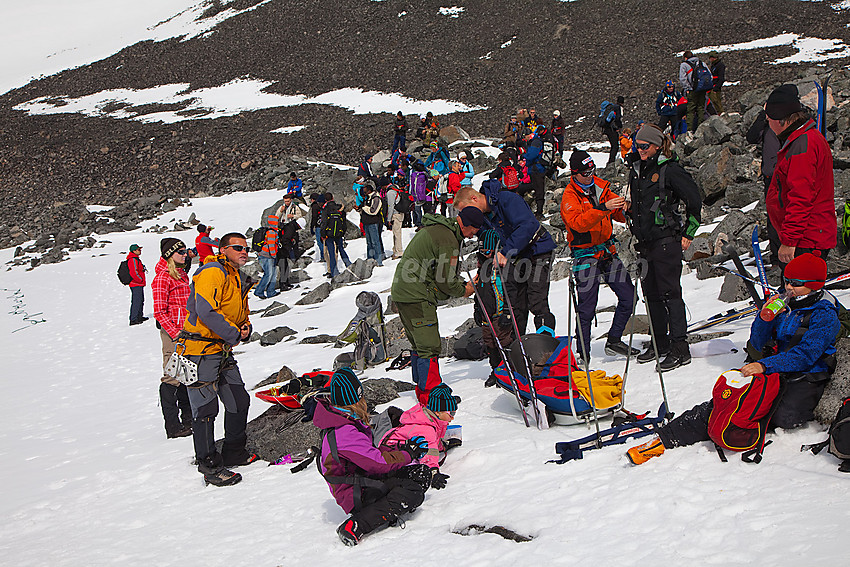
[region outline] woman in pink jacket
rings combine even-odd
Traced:
[[[439,473],[440,457],[440,451],[446,450],[443,440],[449,424],[453,419],[458,406],[458,398],[452,395],[452,390],[445,383],[441,383],[429,392],[427,406],[419,404],[404,412],[400,419],[400,426],[392,430],[382,441],[381,446],[394,446],[416,436],[421,436],[427,441],[429,449],[425,455],[417,461],[434,469],[432,478],[431,487],[439,489],[444,488],[449,476]]]

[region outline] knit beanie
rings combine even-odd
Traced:
[[[332,405],[339,406],[348,406],[356,403],[363,397],[363,389],[359,380],[353,371],[349,367],[338,369],[333,375],[330,384],[330,400]]]
[[[444,383],[440,383],[429,392],[427,408],[433,412],[450,411],[457,411],[458,403],[457,397],[453,396],[451,388]]]
[[[479,233],[479,246],[480,252],[487,256],[490,256],[498,249],[500,242],[498,234],[494,229],[488,229]]]
[[[589,153],[583,150],[576,149],[571,155],[569,160],[571,173],[572,174],[582,173],[591,169],[595,169],[595,164]]]
[[[185,248],[186,246],[181,240],[174,238],[163,238],[160,245],[161,253],[162,258],[167,259],[171,257],[177,250],[181,248]]]
[[[464,226],[466,226],[480,229],[483,225],[485,221],[484,215],[479,208],[472,206],[467,206],[462,209],[458,215],[458,216],[462,221]]]
[[[806,281],[805,286],[813,290],[819,290],[823,288],[827,275],[827,267],[826,263],[820,256],[820,251],[817,250],[812,253],[805,253],[793,259],[786,267],[784,273],[785,279],[791,279]]]
[[[647,124],[641,127],[636,136],[636,141],[647,142],[661,147],[663,143],[663,132],[657,127],[651,124]]]
[[[799,94],[796,85],[790,84],[785,84],[775,89],[769,96],[766,103],[765,110],[768,117],[775,120],[781,120],[803,109],[799,98]]]

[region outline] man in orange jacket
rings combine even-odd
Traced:
[[[621,339],[633,309],[635,289],[627,270],[617,255],[613,231],[612,219],[625,223],[624,213],[625,199],[611,191],[610,183],[595,176],[595,165],[590,155],[583,150],[575,150],[570,158],[571,180],[564,191],[561,203],[561,215],[567,228],[566,236],[573,260],[573,270],[578,296],[577,316],[584,344],[577,344],[576,354],[589,360],[590,354],[590,331],[597,304],[600,278],[613,290],[619,300],[608,335],[604,351],[609,355],[637,355],[639,351],[628,346]]]

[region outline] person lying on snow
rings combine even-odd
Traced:
[[[778,402],[770,424],[787,429],[797,427],[814,418],[813,411],[817,405],[834,368],[836,349],[834,345],[840,326],[834,299],[822,291],[827,274],[827,264],[817,255],[806,253],[792,260],[786,268],[785,279],[787,306],[770,321],[765,321],[760,314],[754,319],[747,348],[749,355],[748,360],[757,359],[744,365],[740,371],[745,376],[778,373],[787,387]],[[707,401],[687,411],[660,429],[657,436],[646,442],[631,448],[626,454],[635,466],[663,453],[665,449],[689,445],[708,440],[708,422],[713,406],[712,401]]]
[[[441,383],[430,391],[427,406],[419,403],[401,414],[400,421],[400,426],[391,430],[381,443],[382,448],[394,447],[418,436],[424,438],[428,444],[428,452],[417,462],[428,466],[432,475],[430,484],[431,488],[440,489],[445,487],[449,476],[439,472],[440,460],[440,454],[445,452],[447,448],[443,441],[449,424],[453,419],[458,406],[459,398],[452,395],[452,389],[444,383]]]
[[[355,546],[364,535],[387,525],[399,525],[401,515],[415,510],[424,500],[424,494],[430,483],[430,473],[427,484],[414,473],[428,468],[423,465],[407,466],[425,455],[428,449],[427,441],[420,437],[414,437],[392,449],[379,449],[373,446],[372,431],[368,423],[367,405],[361,384],[351,368],[343,368],[332,374],[329,397],[317,399],[313,422],[318,428],[329,431],[323,436],[319,469],[336,501],[349,516],[336,530],[340,540],[347,546]],[[402,467],[413,470],[399,471]]]

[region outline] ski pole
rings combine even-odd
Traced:
[[[669,416],[669,405],[663,376],[663,372],[660,367],[659,354],[656,337],[653,324],[648,301],[646,298],[642,280],[639,280],[644,303],[646,307],[647,318],[649,325],[652,345],[655,355],[656,369],[658,373],[663,400],[667,414]]]
[[[526,427],[530,427],[527,414],[519,392],[518,384],[514,375],[512,367],[506,354],[499,338],[497,335],[491,319],[482,299],[479,295],[476,288],[474,294],[479,306],[484,314],[491,331],[493,338],[496,343],[503,361],[509,374],[509,378],[518,404],[523,416]],[[471,271],[467,270],[469,281],[473,281]]]
[[[629,320],[630,324],[630,331],[628,347],[629,354],[627,355],[623,374],[623,377],[621,399],[620,407],[621,409],[625,408],[626,385],[630,361],[632,349],[635,326],[635,319],[634,321],[637,301],[637,283],[635,282],[634,287],[632,312]],[[635,280],[637,280],[637,273],[635,273]]]
[[[579,419],[575,409],[574,398],[574,394],[572,372],[572,365],[571,362],[568,366],[568,387],[570,398],[570,407],[574,418],[578,423]],[[572,332],[570,331],[572,318],[572,302],[568,300],[567,313],[568,345],[568,353],[572,353]],[[572,258],[567,259],[567,269],[572,271]]]
[[[583,359],[590,396],[591,407],[596,429],[597,439],[596,444],[597,448],[602,447],[602,442],[598,417],[589,366],[590,355],[589,350],[589,344],[585,345],[578,306],[577,293],[575,289],[572,270],[569,273],[568,289],[569,287],[570,300],[575,308],[579,341],[582,347]]]
[[[520,347],[521,354],[526,367],[529,389],[533,411],[538,428],[542,428],[541,416],[538,406],[538,400],[535,387],[530,363],[523,344],[521,335],[512,305],[504,276],[502,271],[502,267],[499,265],[498,260],[494,254],[494,266],[498,268],[499,275],[503,283],[504,289],[504,296],[510,312],[512,322],[516,335],[517,341]]]

